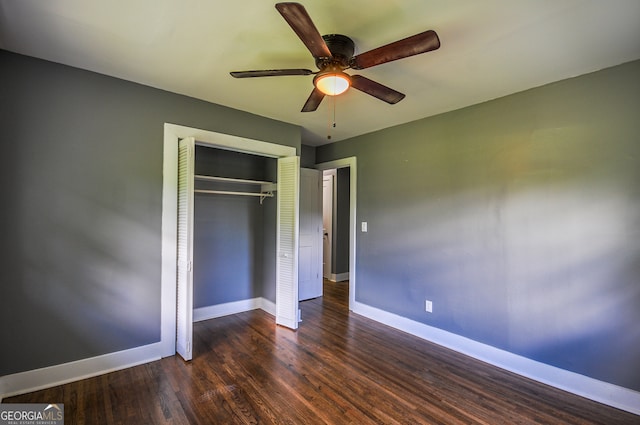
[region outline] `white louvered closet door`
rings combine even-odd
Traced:
[[[298,246],[299,224],[299,183],[300,175],[299,156],[278,158],[277,196],[277,207],[278,211],[277,222],[276,298],[276,323],[292,329],[297,329],[299,320],[298,309]]]
[[[176,351],[187,361],[192,359],[193,309],[193,240],[194,194],[195,140],[191,137],[180,140],[179,144],[178,167],[178,223],[177,234],[178,238],[177,255],[177,318],[176,341]]]

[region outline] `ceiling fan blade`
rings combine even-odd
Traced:
[[[406,95],[360,75],[351,76],[351,83],[352,87],[379,99],[391,104],[395,104],[402,100]]]
[[[300,3],[286,2],[284,3],[277,3],[275,6],[276,8],[298,36],[312,54],[314,58],[328,58],[332,57],[331,53],[325,42],[305,9]]]
[[[317,110],[321,102],[326,95],[316,88],[315,87],[311,94],[307,100],[301,111],[302,112],[311,112]]]
[[[377,48],[358,55],[352,58],[350,65],[352,69],[363,69],[404,58],[438,49],[440,47],[440,43],[437,33],[433,30],[429,30],[424,32]]]
[[[238,71],[230,72],[230,75],[236,78],[265,77],[274,76],[287,76],[306,75],[310,75],[314,73],[313,71],[306,69],[276,69],[274,70],[260,70],[242,71]]]

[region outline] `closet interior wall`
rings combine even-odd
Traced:
[[[194,273],[193,279],[194,309],[262,297],[275,302],[276,279],[275,264],[277,202],[275,197],[265,198],[261,203],[258,197],[200,193],[196,192],[194,198],[194,251],[193,255]],[[195,164],[195,174],[238,179],[277,182],[277,160],[261,156],[196,145]],[[219,182],[195,181],[195,189],[253,192],[261,189],[257,186]]]

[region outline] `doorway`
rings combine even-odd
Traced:
[[[349,282],[349,310],[354,310],[355,306],[356,280],[357,282],[356,245],[356,217],[357,195],[357,164],[356,157],[349,157],[343,159],[322,163],[316,164],[315,168],[324,172],[326,170],[338,170],[348,168],[349,172],[348,211],[348,272],[347,274]],[[345,229],[347,228],[345,223]]]
[[[335,169],[331,170],[326,170],[323,172],[322,193],[322,206],[323,236],[322,247],[323,279],[331,279],[332,264],[333,228],[333,193]]]

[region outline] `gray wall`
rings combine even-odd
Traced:
[[[265,274],[265,256],[274,262],[271,253],[276,247],[275,232],[265,226],[276,227],[275,219],[265,222],[265,216],[274,216],[265,210],[276,209],[276,198],[266,198],[261,205],[259,198],[227,195],[195,193],[194,234],[194,304],[196,308],[261,297],[267,288],[275,285],[275,274]],[[225,150],[196,146],[196,174],[262,181],[276,181],[276,168],[269,163],[277,163],[276,159]],[[256,192],[260,187],[238,184],[226,184],[197,181],[195,187],[201,189]]]
[[[369,221],[369,232],[357,235],[357,301],[542,362],[631,389],[640,390],[640,206],[640,62],[637,61],[463,109],[317,148],[317,162],[357,155],[358,164],[358,221]],[[433,314],[424,312],[424,299],[433,300]]]
[[[300,164],[301,168],[313,168],[316,163],[315,161],[316,153],[316,148],[312,146],[301,144]]]
[[[300,150],[300,128],[284,123],[133,83],[0,50],[0,123],[3,152],[0,161],[1,234],[0,241],[0,376],[76,360],[160,341],[160,298],[163,123],[168,122],[292,146]]]
[[[333,216],[334,220],[333,225],[333,236],[332,241],[333,245],[332,254],[332,273],[336,274],[349,273],[349,250],[350,200],[350,168],[340,168],[336,170],[334,193]]]

